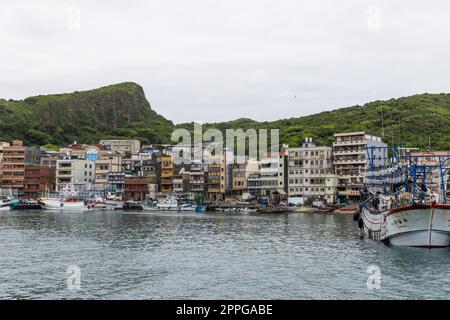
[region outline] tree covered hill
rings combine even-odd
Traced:
[[[145,97],[142,87],[135,83],[127,82],[87,91],[31,97],[20,101],[0,99],[0,140],[7,141],[14,139],[23,139],[27,145],[41,145],[52,144],[60,146],[76,141],[83,143],[90,143],[109,138],[124,139],[138,139],[145,143],[169,143],[173,128],[186,128],[191,131],[194,123],[187,123],[176,125],[154,111]],[[333,141],[333,134],[337,132],[365,131],[371,134],[381,135],[384,126],[384,140],[390,144],[397,144],[425,149],[431,144],[432,149],[450,150],[450,94],[422,94],[384,101],[374,101],[361,106],[348,107],[301,117],[272,121],[260,122],[244,118],[226,122],[203,124],[204,131],[209,128],[228,129],[280,129],[280,142],[295,146],[300,146],[305,137],[313,137],[318,144],[331,145]]]
[[[166,142],[172,131],[173,123],[155,112],[151,107],[144,94],[142,87],[134,83],[126,82],[88,91],[30,97],[20,101],[8,100],[0,100],[0,136],[3,141],[8,141],[12,139],[23,139],[27,144],[36,145],[43,145],[47,144],[62,145],[76,141],[84,143],[89,143],[108,138],[135,138],[145,142]]]
[[[202,129],[217,128],[221,130],[241,128],[245,130],[249,128],[260,129],[280,129],[280,142],[289,144],[289,146],[300,146],[305,137],[312,137],[318,144],[331,145],[334,139],[333,134],[339,132],[364,131],[368,133],[382,136],[384,130],[384,141],[390,144],[402,145],[408,147],[418,147],[427,150],[429,143],[432,149],[450,150],[450,94],[422,94],[384,101],[374,101],[361,106],[355,106],[328,111],[302,117],[286,119],[268,122],[259,122],[249,119],[243,118],[227,122],[204,124]],[[176,126],[192,130],[194,123],[187,123]]]

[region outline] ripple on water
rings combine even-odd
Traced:
[[[177,213],[131,214],[116,212],[80,214],[38,212],[32,213],[0,213],[0,299],[70,299],[75,298],[124,299],[366,299],[450,298],[450,278],[446,276],[450,260],[448,249],[430,250],[388,247],[369,240],[361,240],[351,217],[339,215],[307,214],[277,215],[273,216]],[[66,269],[70,264],[81,267],[81,290],[68,290]],[[369,275],[366,271],[371,264],[381,267],[381,290],[368,291],[366,282]]]

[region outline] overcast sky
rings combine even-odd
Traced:
[[[51,1],[1,0],[0,5],[0,97],[20,99],[34,95],[82,90],[125,81],[133,81],[142,85],[154,110],[177,123],[188,121],[219,121],[248,117],[258,120],[273,120],[303,115],[376,100],[427,92],[450,92],[450,1],[397,0],[377,1],[351,0],[276,0],[157,0]]]

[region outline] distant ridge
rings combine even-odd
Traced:
[[[402,145],[408,147],[418,147],[426,150],[431,140],[431,149],[450,150],[450,94],[430,94],[426,93],[384,101],[374,101],[361,106],[354,106],[327,111],[307,116],[273,121],[258,122],[244,118],[226,122],[203,124],[204,130],[213,127],[223,130],[230,128],[280,129],[280,142],[289,144],[289,146],[300,146],[305,137],[312,137],[318,144],[331,145],[334,139],[333,134],[339,132],[365,131],[371,134],[382,136],[382,129],[384,125],[384,141],[390,144]],[[184,123],[176,126],[192,130],[193,123]]]
[[[145,143],[169,143],[172,130],[176,128],[186,128],[192,131],[193,123],[185,123],[176,125],[154,111],[147,100],[141,86],[132,82],[125,82],[87,91],[30,97],[20,101],[0,99],[0,139],[4,141],[15,139],[22,139],[29,145],[64,145],[74,141],[89,143],[108,138],[126,139],[131,138],[138,139]],[[229,128],[280,129],[280,143],[287,143],[291,146],[299,146],[305,137],[313,137],[318,144],[331,145],[333,141],[333,134],[337,132],[362,131],[381,136],[382,118],[384,127],[384,139],[387,143],[427,149],[430,141],[432,149],[450,150],[450,94],[429,94],[425,93],[402,98],[371,102],[361,106],[355,106],[323,112],[307,116],[273,121],[260,122],[245,118],[224,122],[203,124],[205,130],[212,127],[222,130]]]

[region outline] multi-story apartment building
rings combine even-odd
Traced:
[[[73,189],[82,190],[87,188],[91,185],[95,183],[95,161],[88,160],[74,159],[61,159],[57,161],[56,174],[56,191],[61,191],[65,189]]]
[[[2,149],[1,166],[0,170],[1,180],[1,187],[3,190],[7,189],[12,190],[19,195],[23,195],[23,186],[25,171],[25,161],[26,163],[25,154],[26,149],[24,146],[22,141],[18,140],[14,140],[7,145],[3,145]]]
[[[110,192],[115,193],[123,193],[125,190],[125,173],[123,172],[110,172],[108,175],[108,188]]]
[[[45,155],[41,157],[40,165],[43,166],[52,168],[56,168],[57,161],[59,158],[60,157]]]
[[[173,186],[174,166],[173,161],[171,156],[165,155],[164,154],[161,158],[160,188],[160,192],[165,193],[169,193],[173,192]]]
[[[337,198],[339,202],[346,201],[355,202],[361,199],[361,190],[364,186],[364,174],[368,161],[366,151],[366,147],[385,147],[386,145],[380,137],[370,135],[363,132],[352,132],[348,133],[338,133],[334,135],[336,140],[333,144],[333,158],[334,172],[338,175]]]
[[[226,184],[226,162],[224,156],[209,156],[205,165],[205,171],[206,193],[206,198],[210,201],[214,201],[216,200],[221,201],[225,200]]]
[[[190,169],[189,174],[190,172],[189,181],[189,192],[195,193],[203,195],[205,190],[205,178],[204,167],[202,163],[194,162],[190,165]]]
[[[250,173],[247,178],[247,188],[250,198],[259,198],[261,195],[261,175],[258,171],[254,173]]]
[[[275,152],[267,153],[266,156],[261,159],[260,170],[261,177],[260,178],[261,183],[260,188],[261,192],[261,196],[270,196],[276,193],[282,195],[287,195],[287,187],[288,183],[287,178],[287,152],[285,148],[281,148],[280,152]]]
[[[288,191],[289,197],[297,197],[301,199],[300,203],[310,203],[316,200],[322,200],[328,203],[333,203],[336,197],[337,177],[333,172],[332,155],[332,148],[324,146],[317,146],[313,143],[312,138],[307,138],[300,148],[289,148],[288,155]]]
[[[102,140],[101,139],[100,144],[104,146],[106,150],[109,150],[113,152],[117,152],[123,155],[129,154],[130,155],[134,155],[139,153],[141,144],[139,140]]]
[[[125,181],[124,188],[125,189],[124,196],[125,200],[144,201],[149,195],[150,190],[149,183],[149,179],[145,177],[131,176],[127,176],[129,177],[125,177]]]
[[[104,185],[108,184],[108,175],[111,173],[120,173],[122,169],[122,157],[116,155],[112,155],[106,156],[107,155],[99,157],[101,158],[95,161],[95,183]]]
[[[55,180],[56,168],[47,166],[35,165],[26,165],[25,167],[24,186],[23,190],[25,198],[38,198],[41,194],[55,192]]]
[[[189,190],[190,184],[190,172],[185,170],[185,167],[180,167],[182,168],[179,168],[178,172],[174,174],[173,179],[173,192],[176,193],[187,193],[191,191]]]
[[[242,198],[243,194],[247,191],[247,167],[245,163],[238,163],[236,162],[228,166],[230,166],[230,175],[229,175],[231,179],[231,191],[230,189],[231,196],[235,197]]]

